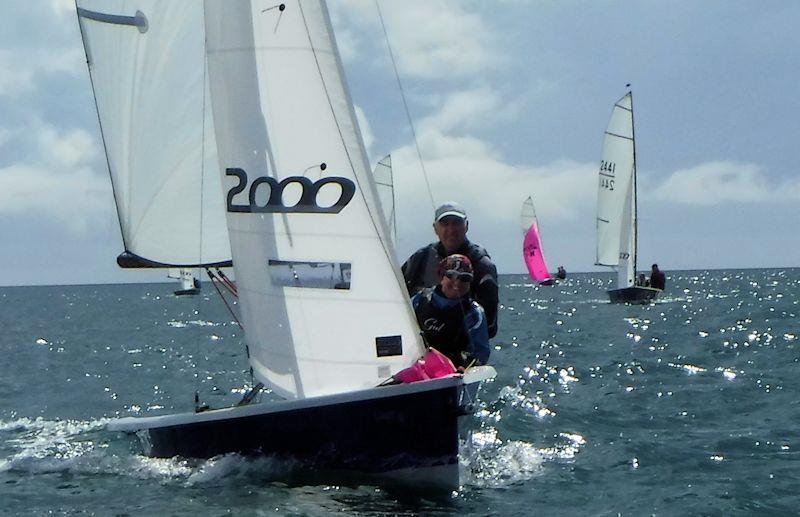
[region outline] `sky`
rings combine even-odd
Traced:
[[[339,0],[329,5],[345,70],[371,162],[392,153],[398,221],[398,253],[402,259],[432,239],[433,202],[458,201],[468,210],[469,238],[487,248],[502,273],[523,273],[519,212],[524,199],[533,195],[549,267],[564,265],[569,272],[606,270],[594,265],[596,189],[603,134],[615,101],[632,85],[635,111],[638,184],[640,270],[657,261],[663,270],[800,266],[800,177],[796,169],[800,159],[800,57],[795,29],[800,21],[800,2],[751,0],[657,1],[421,0],[379,1],[415,131],[409,124],[374,0]],[[73,2],[66,0],[0,1],[0,192],[0,285],[68,284],[157,281],[166,273],[119,270],[115,262],[122,243]],[[429,196],[413,137],[414,131],[431,188]]]

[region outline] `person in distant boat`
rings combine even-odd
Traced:
[[[453,254],[440,261],[437,271],[439,282],[435,287],[423,289],[412,297],[412,304],[426,344],[447,356],[460,371],[474,364],[486,364],[490,355],[488,327],[483,307],[470,297],[471,285],[474,278],[473,268],[469,258],[460,254]]]
[[[488,328],[489,338],[495,337],[497,330],[498,293],[497,268],[484,248],[469,241],[466,237],[469,225],[466,212],[460,205],[454,202],[445,202],[436,209],[433,229],[439,240],[416,251],[402,266],[402,271],[409,294],[413,296],[422,289],[436,286],[439,282],[438,270],[440,262],[449,255],[460,254],[468,257],[474,270],[474,278],[471,284],[470,293],[473,299],[479,303],[485,312]]]
[[[649,282],[646,277],[644,273],[640,273],[636,284],[638,286],[648,286]]]
[[[555,275],[558,279],[562,280],[566,278],[566,271],[564,267],[562,266],[558,266],[556,275]]]
[[[657,264],[653,264],[650,277],[650,287],[656,288],[661,290],[665,290],[665,281],[666,283],[665,274],[661,271],[660,271]]]

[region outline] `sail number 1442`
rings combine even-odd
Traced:
[[[609,190],[614,190],[614,176],[616,164],[614,162],[610,162],[602,160],[600,167],[600,187]]]

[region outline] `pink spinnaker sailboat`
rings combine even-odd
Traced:
[[[523,204],[521,214],[521,223],[524,234],[523,247],[523,258],[531,278],[538,283],[545,285],[553,285],[553,280],[548,271],[542,251],[538,223],[533,204],[532,198],[529,196]]]

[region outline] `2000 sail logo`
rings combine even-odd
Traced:
[[[261,176],[253,180],[247,193],[248,204],[240,204],[234,203],[234,197],[243,192],[248,187],[248,180],[247,173],[241,168],[229,168],[225,170],[227,176],[236,176],[239,180],[238,184],[229,190],[227,196],[227,211],[243,213],[339,213],[350,201],[353,197],[355,192],[355,184],[350,179],[342,177],[327,177],[314,181],[302,176],[290,176],[279,181],[274,178]],[[341,190],[339,197],[331,206],[320,206],[317,200],[320,189],[329,184],[338,185]],[[289,206],[283,204],[283,193],[285,188],[292,183],[298,183],[302,190],[300,198],[296,204]],[[259,204],[257,200],[258,189],[263,189],[265,184],[269,191],[269,196],[266,203]]]

